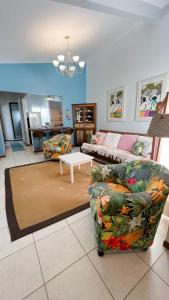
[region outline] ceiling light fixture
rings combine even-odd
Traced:
[[[72,56],[69,46],[69,42],[70,38],[69,36],[65,36],[66,44],[65,54],[58,55],[56,60],[53,60],[53,64],[57,71],[63,75],[65,75],[69,77],[73,77],[75,74],[80,73],[82,72],[85,66],[85,62],[83,61],[79,61],[80,57],[78,55]]]

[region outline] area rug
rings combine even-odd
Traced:
[[[17,142],[13,141],[15,142],[10,142],[11,147],[13,152],[22,151],[24,151],[25,150],[21,143]]]
[[[89,207],[88,187],[89,187],[91,181],[90,174],[90,168],[89,164],[81,165],[80,171],[78,167],[74,167],[75,184],[70,184],[70,172],[68,167],[64,164],[64,174],[60,175],[58,162],[50,161],[46,162],[43,162],[6,169],[5,174],[6,198],[6,202],[7,218],[12,241],[45,227],[82,210]]]

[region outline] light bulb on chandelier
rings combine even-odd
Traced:
[[[53,64],[57,71],[60,73],[69,77],[73,77],[74,75],[82,72],[85,67],[85,62],[83,61],[79,61],[80,57],[77,55],[72,56],[69,47],[69,43],[70,37],[68,36],[65,37],[66,43],[65,55],[61,54],[57,56],[57,59],[53,60]]]

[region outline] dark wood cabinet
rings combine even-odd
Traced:
[[[74,145],[76,146],[80,146],[84,143],[82,142],[88,142],[92,134],[94,134],[96,130],[96,103],[90,103],[86,104],[73,104],[72,106],[73,112],[73,116],[74,136]]]

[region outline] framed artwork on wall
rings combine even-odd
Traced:
[[[125,88],[123,87],[119,87],[121,88],[116,88],[108,91],[107,96],[107,105],[108,121],[124,121],[125,119]]]
[[[156,111],[157,107],[157,103],[163,101],[165,95],[165,91],[167,76],[167,74],[163,74],[158,76],[144,80],[138,82],[137,95],[136,117],[137,122],[138,121],[150,121],[151,119],[154,115]]]

